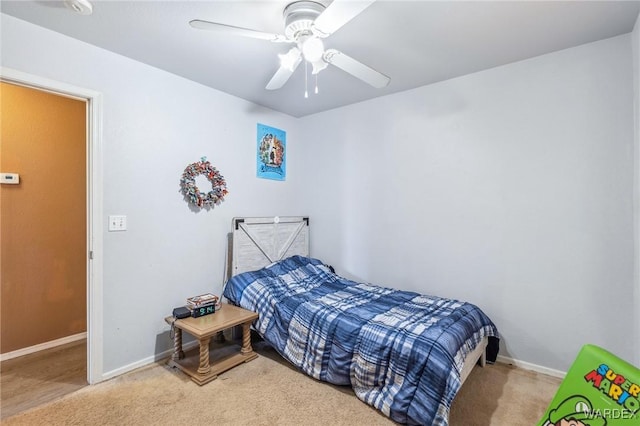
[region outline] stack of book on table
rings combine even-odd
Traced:
[[[200,317],[205,315],[212,314],[221,308],[221,304],[219,298],[215,295],[210,293],[206,293],[201,295],[195,296],[188,298],[186,306],[191,312],[191,317]]]

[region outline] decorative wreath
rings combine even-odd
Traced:
[[[200,207],[215,205],[223,201],[228,192],[225,179],[216,168],[212,166],[210,162],[206,161],[206,157],[201,157],[201,161],[188,165],[184,171],[180,183],[182,192],[189,202]],[[205,175],[212,185],[212,190],[206,193],[201,192],[195,183],[195,178],[199,175]]]

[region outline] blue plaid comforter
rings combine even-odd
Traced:
[[[464,358],[486,336],[498,337],[498,331],[489,318],[477,307],[471,304],[347,280],[335,274],[319,260],[294,256],[256,271],[240,274],[229,279],[223,295],[235,304],[260,314],[254,325],[256,331],[286,359],[312,377],[338,385],[350,385],[360,399],[376,408],[397,422],[430,425],[447,425],[450,406],[460,387],[460,373]]]

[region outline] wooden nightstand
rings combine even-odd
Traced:
[[[258,318],[258,314],[229,304],[223,304],[221,309],[212,314],[196,318],[187,318],[174,320],[173,316],[164,318],[166,322],[174,325],[174,353],[167,363],[169,366],[178,368],[190,376],[197,384],[202,385],[216,379],[219,374],[240,364],[254,359],[258,356],[251,347],[250,334],[251,323]],[[242,325],[242,344],[241,349],[210,362],[209,344],[213,335],[238,325]],[[186,357],[182,347],[182,331],[189,333],[199,341],[199,352]]]

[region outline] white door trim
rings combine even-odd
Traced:
[[[87,381],[92,384],[103,380],[103,241],[102,224],[103,198],[102,137],[103,96],[100,92],[75,86],[65,83],[26,73],[5,67],[0,67],[0,80],[29,87],[63,96],[86,101],[87,105],[87,243],[88,250],[87,259]]]

